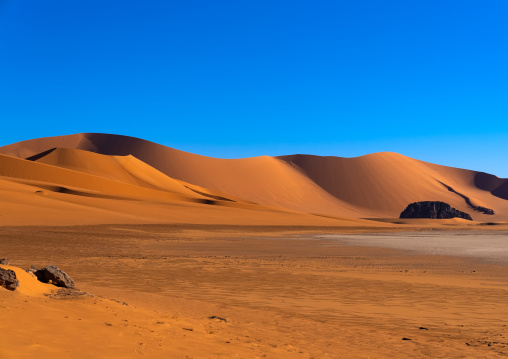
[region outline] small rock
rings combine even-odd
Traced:
[[[424,327],[419,327],[420,330],[430,330],[428,328]]]
[[[410,341],[413,339],[408,338],[404,338],[406,337],[402,338],[402,340]]]
[[[31,265],[29,269],[26,270],[26,272],[31,274],[35,275],[35,274],[38,270],[38,268],[37,268],[33,265]]]
[[[12,291],[14,291],[19,285],[19,281],[16,276],[15,272],[12,270],[4,269],[0,268],[0,286]]]
[[[10,259],[4,258],[2,259],[0,259],[0,265],[9,265],[10,263]]]
[[[55,266],[48,266],[44,268],[35,272],[35,274],[39,281],[46,283],[50,282],[55,285],[59,287],[74,288],[74,282],[71,277],[57,267]]]
[[[227,323],[228,323],[227,319],[217,316],[210,316],[209,319],[215,319],[226,322]]]

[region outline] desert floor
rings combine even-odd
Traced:
[[[62,292],[43,296],[41,291],[10,292],[0,289],[0,330],[3,336],[0,358],[387,358],[491,358],[508,356],[508,255],[499,251],[508,241],[508,231],[449,231],[345,234],[335,233],[333,229],[306,229],[263,227],[169,225],[101,225],[65,227],[4,227],[0,228],[1,256],[10,258],[12,266],[20,267],[56,265],[73,277],[78,288],[92,295],[68,295]]]

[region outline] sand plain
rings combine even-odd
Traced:
[[[0,328],[4,336],[0,357],[15,358],[142,358],[410,358],[421,357],[444,358],[494,358],[508,356],[508,267],[476,258],[434,254],[383,247],[387,234],[360,234],[357,240],[351,233],[341,234],[341,229],[304,229],[264,226],[176,225],[119,225],[40,227],[1,227],[2,256],[11,258],[12,265],[22,268],[57,264],[74,278],[78,288],[93,295],[67,296],[63,292],[52,297],[0,291]],[[401,242],[417,235],[421,238],[439,238],[443,243],[460,242],[460,232],[454,231],[389,233],[390,238]],[[480,242],[484,236],[506,237],[506,232],[476,233]]]

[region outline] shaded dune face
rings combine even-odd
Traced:
[[[479,219],[488,219],[483,214],[479,216],[473,208],[480,207],[497,208],[499,212],[505,212],[508,207],[502,196],[503,184],[508,184],[507,180],[477,172],[432,164],[417,160],[395,153],[377,153],[355,158],[325,157],[306,155],[295,155],[278,157],[298,168],[321,187],[335,197],[359,207],[372,209],[381,216],[391,217],[399,214],[409,203],[423,201],[443,201]],[[487,176],[490,181],[495,183],[491,184],[491,188],[478,185],[478,179]],[[502,194],[497,196],[493,193]]]
[[[25,141],[0,148],[0,153],[100,176],[139,186],[169,190],[178,193],[187,194],[189,189],[195,193],[206,193],[221,197],[230,197],[250,203],[283,208],[309,213],[358,218],[387,217],[396,218],[409,203],[423,201],[443,201],[481,221],[508,220],[508,180],[483,173],[431,164],[394,153],[377,153],[355,158],[325,157],[306,155],[295,155],[275,157],[266,156],[241,159],[221,159],[202,156],[181,151],[144,140],[126,136],[99,134],[78,134],[66,136],[52,137]],[[475,208],[494,209],[495,215],[488,215],[478,212]],[[100,160],[89,152],[106,155]],[[68,149],[84,150],[79,153]]]
[[[503,199],[508,200],[508,179],[501,179],[495,176],[485,173],[480,172],[475,175],[474,180],[475,185],[479,188],[483,190],[488,191],[495,196]]]

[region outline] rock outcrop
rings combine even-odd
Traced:
[[[59,287],[74,288],[74,282],[72,278],[64,272],[55,266],[48,266],[40,270],[36,270],[34,273],[38,280],[45,283],[49,283],[50,282],[55,285]]]
[[[19,285],[19,281],[16,276],[15,272],[12,270],[0,268],[0,286],[9,290],[14,291]]]
[[[35,274],[38,270],[38,268],[37,268],[33,265],[32,264],[30,268],[25,271],[30,274],[35,275]]]
[[[443,202],[435,201],[424,201],[422,202],[418,202],[412,203],[401,213],[400,218],[422,218],[439,219],[462,218],[468,220],[472,220],[471,216],[467,213],[463,212],[451,207],[449,204]]]

